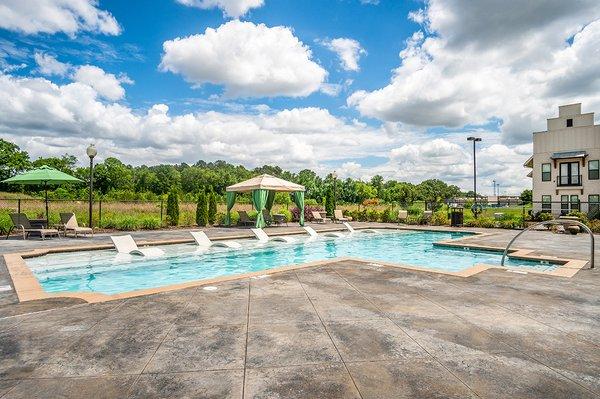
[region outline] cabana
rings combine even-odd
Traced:
[[[227,212],[226,225],[230,225],[231,220],[230,213],[235,203],[236,192],[250,192],[254,207],[257,211],[256,228],[263,228],[266,224],[262,212],[265,209],[270,212],[273,205],[276,192],[289,192],[293,193],[293,198],[296,205],[300,211],[300,217],[299,224],[304,227],[304,197],[305,187],[267,174],[264,174],[230,186],[226,188],[226,196]]]

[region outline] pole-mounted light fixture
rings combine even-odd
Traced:
[[[90,144],[85,151],[90,159],[89,192],[89,212],[88,216],[89,228],[93,227],[92,222],[92,218],[93,196],[93,167],[94,169],[93,160],[97,154],[97,150],[94,144]]]
[[[477,204],[477,192],[476,169],[476,143],[482,141],[482,139],[478,137],[471,136],[466,139],[473,142],[473,181],[474,201],[472,209],[473,214],[476,219],[479,211]]]

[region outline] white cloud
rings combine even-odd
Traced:
[[[264,5],[264,0],[175,0],[179,3],[187,6],[205,9],[218,8],[223,10],[224,15],[233,18],[238,18],[244,15],[251,9],[260,7]]]
[[[92,86],[78,82],[58,86],[44,78],[19,78],[0,74],[0,135],[23,145],[26,150],[37,149],[32,156],[69,153],[82,154],[89,140],[99,141],[103,157],[115,155],[133,164],[167,162],[194,162],[199,159],[213,160],[220,159],[242,163],[250,167],[271,163],[290,168],[317,167],[322,160],[335,159],[340,156],[353,157],[381,151],[381,146],[391,145],[391,139],[378,129],[366,127],[337,118],[322,108],[305,108],[276,111],[270,110],[256,114],[228,114],[214,111],[171,115],[166,104],[156,104],[146,111],[135,112],[124,105],[99,101],[97,92]]]
[[[74,81],[85,84],[93,88],[98,94],[107,99],[114,101],[122,99],[125,95],[125,91],[121,84],[131,84],[134,82],[125,75],[123,75],[118,77],[113,74],[105,72],[104,70],[96,66],[88,65],[77,67],[72,77]]]
[[[71,65],[67,63],[63,63],[59,61],[53,56],[49,54],[37,52],[34,55],[34,60],[38,66],[37,70],[40,74],[48,76],[54,75],[63,77],[67,75],[71,69]]]
[[[85,160],[85,147],[92,141],[96,142],[102,158],[115,155],[127,163],[138,164],[174,163],[221,159],[251,167],[272,163],[291,170],[310,168],[324,175],[335,169],[343,176],[366,178],[379,173],[387,178],[416,182],[429,178],[440,178],[447,182],[469,189],[471,184],[472,164],[471,146],[464,140],[467,133],[484,137],[478,156],[478,171],[482,192],[491,192],[491,179],[499,180],[504,190],[519,191],[530,184],[522,165],[532,149],[530,145],[508,147],[497,143],[499,133],[483,131],[449,133],[442,139],[431,140],[431,135],[396,123],[385,123],[380,127],[371,127],[359,121],[350,121],[332,115],[328,110],[315,107],[275,110],[265,106],[257,106],[248,112],[233,109],[230,113],[210,111],[173,115],[166,104],[156,104],[145,110],[133,110],[125,105],[100,99],[100,95],[93,86],[79,82],[58,85],[44,78],[18,77],[0,74],[0,137],[16,142],[35,157],[71,153]],[[372,156],[389,158],[389,162],[376,166],[363,166],[361,159]]]
[[[597,55],[600,32],[600,8],[597,1],[581,0],[570,2],[555,0],[544,2],[513,2],[453,0],[429,0],[425,9],[409,14],[412,20],[422,23],[427,34],[416,32],[407,42],[406,47],[400,54],[401,64],[394,72],[390,83],[383,88],[369,92],[357,91],[348,98],[348,104],[355,107],[364,115],[378,118],[385,121],[398,121],[416,126],[435,126],[458,127],[468,124],[482,124],[495,117],[503,121],[502,128],[503,142],[509,144],[531,142],[531,132],[545,128],[545,118],[555,114],[557,105],[573,102],[582,102],[590,109],[600,109],[600,59]]]
[[[348,71],[360,71],[359,60],[362,54],[363,55],[367,53],[361,46],[359,42],[353,39],[347,38],[337,38],[320,42],[327,47],[327,48],[336,53],[340,60],[340,64],[342,68]]]
[[[223,85],[225,89],[225,96],[240,97],[306,96],[318,90],[328,74],[323,68],[313,61],[311,51],[295,36],[290,28],[279,26],[273,27],[234,20],[221,25],[218,29],[207,28],[204,33],[167,41],[163,43],[164,52],[160,66],[161,70],[180,74],[188,81],[196,86],[208,83]]]
[[[80,31],[87,31],[112,35],[117,35],[121,32],[121,28],[113,16],[107,11],[98,8],[98,0],[3,0],[0,6],[0,28],[21,32],[27,34],[48,33],[52,34],[62,32],[72,37]]]

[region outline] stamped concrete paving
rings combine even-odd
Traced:
[[[97,304],[87,304],[0,319],[0,397],[5,398],[179,398],[527,398],[591,398],[600,395],[600,304],[598,271],[583,270],[572,279],[518,274],[492,269],[467,279],[354,262],[339,262],[316,268],[290,271],[266,277],[218,284],[216,292],[197,288]]]

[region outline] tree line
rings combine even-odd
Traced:
[[[382,176],[376,175],[368,181],[364,181],[350,178],[336,180],[331,173],[324,177],[307,168],[296,173],[284,170],[278,166],[266,165],[252,169],[222,161],[207,162],[200,160],[192,165],[187,163],[131,166],[114,157],[110,157],[94,166],[94,181],[95,195],[100,198],[119,200],[156,200],[175,190],[179,193],[183,200],[196,201],[200,191],[223,198],[227,186],[265,173],[303,185],[306,189],[305,198],[310,201],[323,204],[327,197],[334,197],[337,202],[357,204],[397,203],[405,207],[418,200],[433,204],[440,204],[449,199],[464,195],[457,186],[448,184],[438,179],[430,179],[417,184],[393,180],[385,180]],[[66,154],[60,157],[49,157],[32,160],[28,153],[22,150],[14,143],[0,139],[0,181],[32,168],[47,165],[89,182],[89,167],[77,166],[77,156]],[[51,198],[70,199],[84,199],[88,194],[87,184],[72,184],[60,186],[50,193]],[[35,195],[40,189],[34,186],[17,186],[1,185],[0,190],[7,192],[22,192]]]

